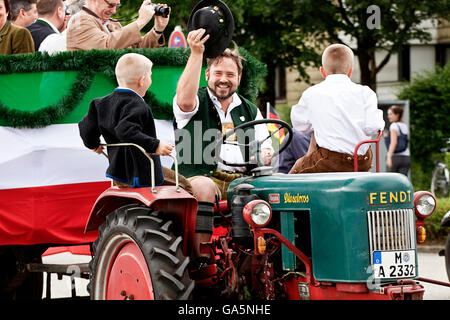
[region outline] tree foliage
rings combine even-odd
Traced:
[[[300,30],[301,22],[292,16],[292,11],[287,11],[287,6],[292,7],[292,0],[239,0],[229,1],[225,1],[232,12],[235,22],[235,32],[233,40],[239,47],[243,47],[251,53],[254,57],[267,65],[268,72],[265,83],[261,84],[262,94],[259,100],[275,102],[275,69],[296,66],[305,80],[309,77],[304,68],[311,65],[319,66],[319,57],[316,51],[315,42],[306,38]],[[182,1],[168,0],[164,2],[172,8],[170,21],[165,33],[167,38],[176,25],[180,25],[186,34],[188,20],[193,7],[200,1]],[[119,9],[119,16],[129,18],[136,14],[141,1],[129,0]],[[152,22],[145,28],[151,28]]]
[[[233,39],[239,46],[243,46],[255,57],[267,65],[268,73],[264,90],[264,99],[273,103],[275,98],[275,71],[277,67],[296,67],[303,79],[308,79],[306,68],[310,66],[318,66],[320,62],[320,54],[319,45],[326,43],[344,43],[348,45],[354,44],[354,52],[358,58],[361,75],[360,82],[376,90],[376,76],[388,62],[393,54],[397,52],[412,38],[423,42],[432,39],[429,33],[422,23],[426,19],[448,18],[450,14],[450,2],[446,0],[424,0],[420,1],[400,0],[232,0],[225,0],[235,19],[235,35]],[[176,25],[181,25],[185,31],[190,13],[198,0],[189,0],[185,1],[167,0],[166,3],[172,8],[171,21],[165,33],[167,38]],[[121,8],[119,14],[126,17],[136,16],[141,1],[127,0]],[[376,61],[375,51],[382,51],[385,55],[380,61]]]
[[[312,36],[331,43],[343,43],[349,45],[353,44],[355,54],[358,58],[361,75],[360,82],[376,90],[376,76],[388,62],[393,54],[398,52],[409,40],[414,39],[423,42],[431,40],[431,35],[422,22],[429,19],[448,18],[450,14],[450,2],[446,0],[428,0],[420,1],[398,0],[300,0],[295,2],[296,6],[294,16],[302,21],[302,31]],[[376,61],[375,51],[381,51],[385,55],[380,61]]]
[[[450,65],[449,63],[443,68],[437,66],[435,71],[427,71],[413,79],[410,83],[403,88],[398,97],[403,100],[409,100],[410,108],[411,154],[414,161],[419,163],[420,167],[426,172],[430,172],[433,167],[433,156],[440,152],[440,149],[445,147],[445,139],[450,137]]]

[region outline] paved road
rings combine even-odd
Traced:
[[[58,279],[56,274],[51,274],[51,299],[60,298],[66,298],[72,296],[71,292],[72,290],[71,277],[67,276],[63,276],[61,280]],[[79,255],[73,255],[67,252],[63,252],[65,253],[61,253],[43,257],[43,263],[54,264],[88,263],[91,259],[91,256]],[[90,280],[74,277],[75,283],[75,287],[77,296],[82,296],[86,297],[90,295],[87,290],[87,286]],[[46,296],[46,275],[44,272],[44,281],[43,298],[47,297]]]
[[[449,283],[446,272],[445,267],[445,257],[441,256],[438,256],[438,252],[439,248],[435,248],[427,250],[419,250],[418,262],[418,266],[419,276],[425,278],[436,280]],[[446,287],[429,283],[422,282],[425,288],[424,300],[450,300],[450,287]]]
[[[437,248],[425,250],[420,250],[418,258],[419,268],[419,276],[422,277],[447,282],[448,281],[445,269],[445,262],[444,258],[437,255]],[[52,279],[51,298],[58,298],[71,297],[71,277],[65,276],[59,281],[54,273]],[[78,263],[86,263],[90,261],[90,256],[74,255],[67,253],[61,253],[50,256],[47,256],[43,258],[44,263],[59,263],[63,264]],[[423,282],[425,289],[424,300],[450,300],[450,287],[445,287]],[[88,280],[79,278],[75,278],[75,286],[77,295],[86,297],[89,296],[87,289]],[[45,297],[45,275],[44,273],[44,292],[43,297]]]

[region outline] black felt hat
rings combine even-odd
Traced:
[[[210,37],[205,43],[205,49],[204,56],[207,58],[213,58],[218,56],[230,45],[234,30],[234,19],[231,12],[225,3],[219,0],[202,0],[193,9],[189,18],[188,25],[188,32],[198,29],[203,28],[206,30],[205,35],[209,33]]]

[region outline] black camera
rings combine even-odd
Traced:
[[[161,16],[165,18],[167,18],[169,14],[170,10],[168,6],[156,5],[158,4],[151,3],[151,4],[155,11],[155,15],[157,16]]]

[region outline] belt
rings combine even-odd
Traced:
[[[321,147],[317,146],[322,155],[328,155],[328,158],[345,160],[349,161],[353,161],[355,157],[351,154],[342,153],[334,151]],[[358,155],[357,158],[358,161],[365,161],[369,160],[371,151],[371,150],[370,146],[369,148],[366,153],[367,154],[362,155]]]

